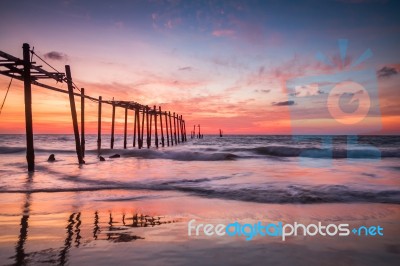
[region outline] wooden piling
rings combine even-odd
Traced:
[[[196,125],[194,125],[193,136],[195,139],[196,137],[196,132],[195,134],[196,130]]]
[[[175,112],[173,112],[173,116],[174,126],[174,137],[175,143],[177,146],[178,141],[177,143],[177,136],[176,125]]]
[[[183,123],[182,114],[180,117],[180,122],[181,136],[181,142],[184,142],[185,139],[184,138]]]
[[[153,108],[154,114],[154,118],[155,134],[155,145],[157,149],[159,144],[158,141],[158,135],[157,120],[157,112],[155,104]]]
[[[150,144],[150,139],[149,132],[150,134],[149,119],[149,109],[147,105],[146,108],[146,119],[147,133],[146,138],[147,136],[147,148],[150,148],[151,142]]]
[[[102,96],[99,96],[98,107],[98,134],[97,143],[98,155],[100,155],[101,149],[101,124],[102,106]]]
[[[169,120],[170,130],[171,142],[171,146],[174,146],[173,137],[172,129],[171,116],[170,112],[168,112],[169,116]]]
[[[145,109],[143,109],[142,112],[142,123],[141,136],[139,149],[141,149],[143,147],[144,135],[144,127],[145,113]]]
[[[81,145],[79,135],[78,123],[77,119],[77,115],[74,96],[73,86],[71,73],[69,64],[65,66],[68,89],[70,103],[71,113],[73,123],[74,137],[75,135],[76,151],[77,155],[79,164],[84,164],[82,153]]]
[[[168,122],[168,116],[166,111],[164,112],[165,118],[166,131],[167,139],[167,145],[169,148],[170,144],[169,139]]]
[[[83,88],[81,88],[81,142],[82,156],[85,157],[85,89]]]
[[[186,131],[185,120],[183,120],[183,125],[185,140],[186,143],[187,141],[187,136]]]
[[[112,150],[114,146],[114,139],[115,123],[115,111],[116,105],[115,107],[115,103],[113,100],[112,105],[112,120],[111,135],[111,139],[110,143],[111,144],[110,146]]]
[[[138,110],[139,109],[135,108],[134,113],[134,124],[133,139],[133,147],[137,146],[136,145],[136,139],[137,123],[137,116]]]
[[[200,125],[199,123],[198,127],[199,129],[198,138],[200,139],[201,138]]]
[[[164,137],[163,126],[162,117],[163,119],[162,115],[161,106],[159,106],[159,113],[160,119],[161,135],[161,139],[162,147],[164,147]]]
[[[30,48],[29,44],[25,43],[23,45],[23,61],[24,69],[23,73],[24,83],[24,95],[25,113],[26,135],[26,142],[27,148],[26,157],[28,165],[28,171],[33,172],[35,168],[35,163],[34,146],[33,137],[32,114],[32,103],[31,80],[31,71],[30,52]]]
[[[127,147],[127,121],[128,113],[128,109],[129,108],[125,107],[125,118],[124,123],[125,121],[124,126],[124,149],[128,148]]]
[[[182,142],[180,140],[180,129],[179,122],[180,124],[179,120],[179,116],[180,115],[176,114],[176,121],[177,133],[177,137],[178,143]]]

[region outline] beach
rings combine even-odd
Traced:
[[[382,158],[371,157],[366,148],[348,147],[359,151],[355,158],[344,158],[340,155],[346,147],[344,137],[334,137],[333,158],[312,158],[299,156],[298,149],[315,151],[320,144],[317,137],[301,142],[288,136],[206,136],[202,139],[194,139],[178,146],[156,149],[119,149],[122,136],[117,136],[115,150],[105,149],[101,153],[106,159],[105,163],[98,160],[94,134],[87,136],[86,164],[79,166],[74,152],[72,135],[35,135],[36,172],[27,174],[23,147],[24,135],[1,135],[0,220],[0,260],[3,265],[24,264],[98,265],[143,263],[147,265],[261,264],[268,263],[284,264],[291,263],[303,265],[318,264],[322,259],[326,265],[395,265],[400,256],[399,202],[400,197],[398,136],[360,137],[361,145],[373,145],[380,150]],[[290,236],[284,241],[279,237],[257,235],[249,242],[244,236],[188,235],[188,222],[193,219],[198,223],[214,224],[271,222],[296,223],[350,224],[350,228],[362,226],[382,226],[383,236],[350,235],[346,237],[332,236]],[[55,154],[56,162],[46,162],[50,153]],[[108,156],[118,153],[122,157],[109,160]]]

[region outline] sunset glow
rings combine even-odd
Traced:
[[[379,129],[367,133],[372,134],[398,134],[400,130],[400,74],[399,34],[397,10],[393,2],[377,1],[313,1],[314,9],[307,9],[292,3],[280,4],[261,1],[243,1],[213,2],[201,5],[188,1],[168,3],[161,1],[107,3],[86,1],[51,1],[29,2],[2,1],[0,5],[0,50],[22,59],[22,44],[26,42],[35,48],[35,52],[63,73],[65,64],[71,65],[74,82],[85,89],[87,94],[96,98],[101,95],[105,100],[130,100],[151,106],[156,105],[183,115],[189,128],[200,123],[205,134],[217,134],[221,127],[226,134],[292,134],[294,121],[293,110],[299,103],[295,100],[292,107],[286,84],[289,79],[305,76],[328,75],[346,70],[369,48],[374,54],[355,69],[375,69],[378,89],[380,114],[371,114],[368,123],[380,123]],[[68,96],[33,86],[34,133],[72,133],[72,127]],[[14,80],[0,118],[0,133],[24,133],[24,116],[23,85],[22,81]],[[307,133],[340,133],[331,122],[332,117],[328,116],[306,121],[309,126]],[[93,134],[97,132],[97,103],[86,101],[86,131]],[[103,109],[103,131],[108,133],[110,129],[111,105],[105,105]],[[321,107],[327,110],[326,104],[316,105],[312,99],[302,106],[311,113],[318,114]],[[349,39],[346,57],[342,64],[337,39]],[[117,108],[116,133],[123,133],[123,110]],[[0,75],[0,97],[4,97],[10,79]],[[315,58],[318,51],[327,56],[332,66],[322,64]],[[66,85],[54,82],[50,85],[66,90]],[[133,113],[129,113],[129,123],[133,125]],[[357,121],[350,117],[347,121]]]

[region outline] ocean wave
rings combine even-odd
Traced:
[[[364,149],[357,148],[355,149],[337,149],[339,148],[329,149],[302,147],[280,146],[274,146],[263,146],[252,148],[241,148],[227,149],[224,151],[233,152],[246,152],[253,153],[259,155],[282,157],[299,157],[320,158],[324,159],[331,158],[337,159],[350,158],[368,159],[383,158],[400,158],[400,150],[398,149],[385,150],[371,149],[366,148]]]
[[[4,154],[19,153],[27,151],[25,147],[0,147],[0,154]]]
[[[262,203],[279,203],[288,204],[293,203],[304,204],[327,203],[354,203],[358,202],[371,203],[381,203],[400,204],[400,190],[390,189],[364,189],[343,185],[314,185],[292,184],[277,184],[273,183],[259,184],[251,186],[241,184],[219,185],[211,184],[210,181],[225,179],[229,177],[213,177],[215,178],[187,179],[183,179],[164,181],[156,181],[144,183],[136,182],[132,183],[102,182],[98,186],[94,180],[86,182],[81,179],[78,183],[92,184],[92,186],[74,187],[19,189],[1,189],[0,193],[47,193],[70,192],[86,192],[106,190],[122,190],[126,191],[135,190],[160,191],[171,191],[184,193],[199,197]],[[102,201],[116,201],[145,200],[140,196],[130,198],[110,198],[98,199]]]

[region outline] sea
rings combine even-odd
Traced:
[[[347,264],[374,265],[383,261],[390,266],[400,259],[400,136],[342,136],[236,135],[204,135],[202,139],[186,137],[188,141],[168,146],[167,139],[156,148],[153,135],[151,147],[133,147],[133,136],[128,136],[127,149],[123,148],[123,135],[116,135],[114,149],[110,149],[110,135],[102,135],[102,149],[97,151],[97,135],[91,134],[85,136],[85,165],[78,164],[73,135],[34,135],[35,159],[35,172],[27,173],[25,135],[0,135],[0,263],[6,265],[80,265],[122,263],[144,263],[148,265],[259,264],[266,261],[279,264],[293,263],[306,265],[317,264],[323,258],[327,265]],[[199,223],[225,223],[237,221],[254,223],[260,221],[347,223],[357,225],[375,225],[386,226],[384,237],[360,236],[345,240],[339,237],[291,237],[288,241],[258,236],[250,242],[241,237],[209,237],[202,235],[193,237],[188,235],[188,221],[195,219]],[[56,160],[50,163],[46,160],[53,153]],[[117,153],[120,158],[109,158]],[[105,157],[105,161],[100,161],[99,156]]]

